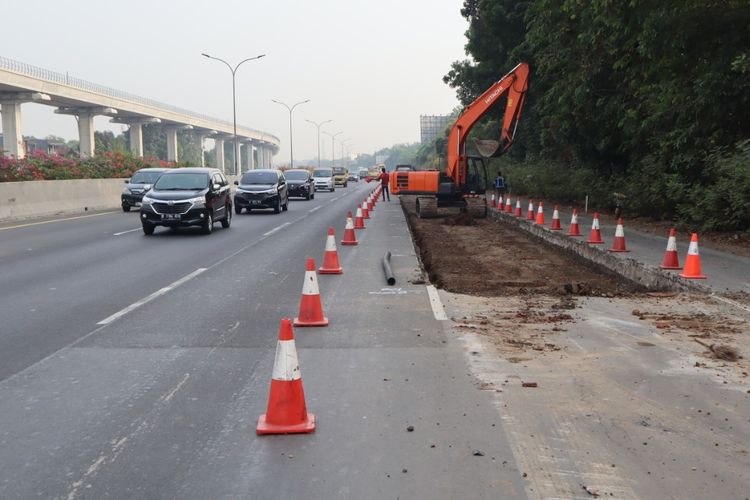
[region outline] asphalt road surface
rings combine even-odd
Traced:
[[[280,318],[297,312],[306,257],[322,258],[327,227],[334,226],[340,239],[346,216],[373,186],[362,183],[331,193],[318,193],[314,201],[293,201],[288,212],[235,216],[231,229],[203,236],[196,229],[169,231],[160,227],[152,238],[142,235],[137,213],[111,213],[0,230],[0,498],[431,498],[525,498],[522,474],[516,465],[491,394],[477,390],[461,345],[437,319],[425,284],[408,282],[418,265],[398,201],[378,204],[356,247],[338,247],[345,274],[319,277],[324,309],[332,324],[326,328],[295,330],[308,409],[316,414],[319,428],[311,435],[255,436],[257,417],[265,412]],[[385,286],[379,261],[387,249],[393,252],[392,264],[399,281],[395,287]]]

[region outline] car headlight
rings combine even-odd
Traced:
[[[125,187],[122,192],[122,194],[132,194],[129,188],[127,187]]]
[[[200,207],[205,206],[205,197],[201,196],[199,197],[192,198],[186,201],[190,202],[194,207]]]
[[[142,199],[142,206],[150,206],[154,200],[146,196],[145,195]]]

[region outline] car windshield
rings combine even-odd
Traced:
[[[159,190],[201,190],[207,188],[208,184],[208,175],[204,173],[173,173],[175,174],[163,175],[159,178],[154,186],[154,189]]]
[[[300,170],[295,171],[291,170],[285,172],[285,177],[289,180],[306,180],[310,174],[306,171]]]
[[[333,170],[334,175],[341,175],[345,173],[345,169],[342,167],[334,167]]]
[[[277,181],[277,175],[272,172],[267,172],[256,171],[252,172],[248,172],[244,174],[239,184],[275,184]]]
[[[160,176],[161,176],[162,172],[138,172],[133,175],[130,181],[131,184],[154,184]]]
[[[315,170],[313,174],[314,177],[325,178],[331,177],[333,175],[332,174],[331,170],[324,170],[320,169],[322,170]]]

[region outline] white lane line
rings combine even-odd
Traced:
[[[132,232],[141,230],[141,228],[136,228],[134,229],[133,229],[116,233],[113,233],[113,236],[118,236],[124,234],[130,233]]]
[[[426,287],[435,319],[439,321],[444,321],[448,319],[438,293],[437,289],[432,285],[426,285]]]
[[[109,211],[96,214],[85,215],[59,219],[55,219],[51,220],[17,225],[13,226],[4,227],[0,227],[0,231],[4,230],[20,228],[38,225],[80,219],[93,217],[115,213],[119,213],[119,211]]]
[[[308,213],[312,213],[320,209],[321,207],[322,206],[318,206],[314,208],[309,210]]]
[[[333,198],[332,198],[327,202],[330,203],[331,203],[339,199],[340,197],[341,196],[337,196]]]
[[[263,234],[264,237],[268,236],[274,233],[291,224],[291,222],[287,222]]]
[[[132,304],[104,319],[98,322],[97,325],[107,325],[121,317],[153,300],[158,297],[163,295],[174,289],[207,270],[206,268],[200,268],[167,286]]]

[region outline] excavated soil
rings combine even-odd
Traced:
[[[451,292],[484,296],[504,296],[524,294],[619,296],[641,291],[640,287],[616,275],[577,259],[573,256],[549,247],[532,236],[488,219],[474,219],[467,214],[457,214],[434,219],[420,219],[415,215],[414,197],[401,196],[401,200],[408,216],[410,226],[424,266],[431,282],[436,286]]]

